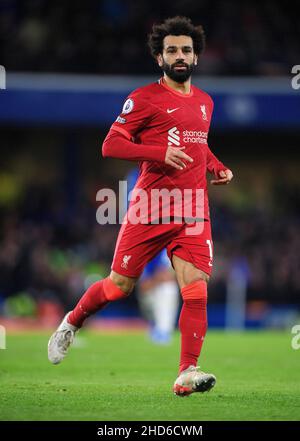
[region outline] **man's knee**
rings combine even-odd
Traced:
[[[125,293],[129,295],[133,290],[137,279],[128,277],[115,272],[116,271],[111,271],[110,276],[110,278],[114,283],[116,285]]]
[[[190,284],[199,281],[203,281],[206,283],[210,282],[209,281],[209,275],[203,271],[198,268],[196,268],[193,264],[189,263],[184,267],[183,275],[184,273],[184,280],[186,284]]]
[[[209,280],[209,275],[203,271],[196,267],[190,262],[184,260],[175,255],[173,257],[173,265],[175,270],[178,283],[181,289],[188,285],[189,285],[198,281],[203,281],[207,284]]]
[[[206,273],[200,270],[199,269],[199,274],[197,276],[197,280],[202,280],[206,282],[207,283],[209,282],[210,276]]]
[[[205,273],[201,271],[201,273],[198,271],[197,271],[193,274],[192,274],[189,272],[188,274],[184,274],[182,283],[179,285],[181,285],[180,288],[184,288],[184,287],[188,286],[197,282],[205,282],[206,286],[207,285],[209,280],[209,276]]]

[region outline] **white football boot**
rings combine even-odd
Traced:
[[[191,394],[195,392],[204,392],[208,391],[213,388],[216,382],[216,377],[212,374],[208,374],[202,371],[200,371],[200,367],[190,365],[186,370],[182,371],[176,380],[173,387],[173,391],[175,395],[182,396],[186,396]]]
[[[67,322],[67,318],[70,312],[66,314],[66,315],[61,323],[55,332],[50,338],[48,344],[48,358],[50,362],[54,364],[58,364],[64,359],[67,354],[67,350],[74,340],[75,334],[79,329]]]

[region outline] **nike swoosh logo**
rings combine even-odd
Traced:
[[[179,109],[180,108],[177,108],[173,109],[167,109],[167,113],[169,114]]]

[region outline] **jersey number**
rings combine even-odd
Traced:
[[[210,259],[209,266],[212,266],[212,262],[211,262],[213,258],[212,244],[210,239],[207,239],[206,242],[208,244],[209,250]]]

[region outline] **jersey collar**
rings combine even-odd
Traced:
[[[160,85],[176,95],[184,98],[188,98],[193,96],[193,91],[192,86],[191,84],[190,92],[188,94],[184,94],[175,90],[167,85],[163,77],[161,77],[158,82]]]

